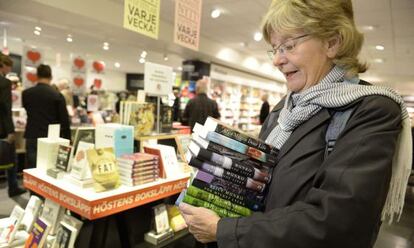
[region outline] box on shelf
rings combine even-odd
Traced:
[[[109,124],[104,124],[96,126],[96,141],[95,145],[97,149],[99,148],[114,147],[114,152],[116,157],[119,157],[125,154],[133,154],[134,134],[134,126],[123,125],[114,123],[107,123]]]
[[[60,138],[38,138],[37,143],[37,158],[36,163],[37,168],[44,169],[42,170],[47,171],[47,169],[55,168],[57,157],[59,146],[60,145],[64,145],[68,146],[70,142],[68,139]]]

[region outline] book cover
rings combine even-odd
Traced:
[[[43,247],[45,243],[48,234],[50,230],[50,225],[47,221],[42,219],[43,218],[37,218],[30,233],[28,238],[25,243],[25,248],[32,248]]]
[[[195,198],[206,201],[215,205],[231,211],[235,213],[239,214],[243,216],[247,216],[251,215],[252,211],[249,209],[240,205],[238,205],[228,200],[226,200],[218,196],[198,188],[194,186],[190,185],[187,189],[187,194]]]
[[[73,154],[76,154],[79,142],[82,141],[86,143],[95,144],[95,127],[79,127],[76,129],[75,136],[75,137],[73,141]]]
[[[236,140],[230,138],[221,134],[211,131],[206,130],[202,125],[196,123],[193,129],[194,132],[202,138],[206,139],[215,143],[217,143],[230,149],[240,153],[245,154],[253,158],[262,162],[266,162],[276,164],[276,156],[265,153],[255,148],[251,147]]]
[[[38,197],[34,195],[32,195],[29,200],[28,204],[27,204],[25,209],[23,218],[21,222],[21,225],[23,225],[26,232],[30,231],[32,227],[34,222],[40,213],[42,202],[42,200]]]
[[[157,144],[158,145],[144,146],[144,151],[147,153],[159,156],[159,165],[160,177],[163,178],[168,178],[173,177],[177,174],[181,172],[181,169],[178,163],[177,156],[174,147],[170,146],[163,145]]]
[[[24,211],[20,206],[16,205],[13,209],[10,215],[10,216],[4,226],[5,226],[1,232],[0,237],[0,243],[4,243],[9,244],[13,241],[16,233],[22,220],[24,215]]]
[[[91,179],[92,177],[87,157],[87,150],[92,149],[94,148],[94,144],[85,142],[83,141],[79,141],[76,153],[72,160],[71,169],[70,174],[75,178],[79,180],[84,180]]]
[[[133,174],[141,172],[150,171],[158,171],[159,173],[158,164],[150,164],[143,166],[138,167],[134,167],[126,166],[122,164],[118,164],[119,170],[125,172],[130,173],[128,174]]]
[[[154,128],[155,118],[154,113],[155,105],[150,103],[146,103],[126,102],[130,105],[131,109],[130,114],[126,118],[130,120],[128,121],[129,125],[134,126],[134,130],[135,138],[138,138],[146,135],[150,135]]]
[[[45,199],[45,200],[41,216],[41,218],[49,223],[50,227],[50,234],[53,235],[55,234],[58,224],[63,217],[64,216],[65,208],[61,206],[53,201],[49,199]]]
[[[254,179],[265,183],[270,182],[270,176],[268,172],[260,170],[252,166],[243,164],[242,162],[236,162],[229,158],[220,154],[210,151],[206,149],[202,148],[192,141],[189,146],[189,149],[196,158],[206,162],[210,162],[223,168],[242,176],[249,177]]]
[[[119,173],[121,177],[134,178],[138,178],[148,176],[159,176],[159,171],[156,167],[156,169],[147,170],[143,171],[138,171],[134,172],[124,171],[124,170],[120,168],[119,171]]]
[[[56,168],[59,169],[63,171],[68,171],[69,160],[71,151],[71,146],[63,145],[59,145],[56,162]]]
[[[94,189],[96,192],[100,192],[109,190],[117,188],[120,186],[120,181],[118,168],[113,150],[113,148],[101,148],[99,149],[91,149],[87,150],[87,155],[90,168],[92,176],[94,180]]]
[[[52,248],[62,248],[60,247],[69,248],[73,248],[76,240],[77,235],[79,230],[65,222],[61,221],[59,224],[58,231],[57,229],[56,237],[52,245]]]
[[[127,164],[137,164],[144,163],[153,162],[158,160],[158,156],[146,153],[136,153],[132,154],[126,154],[116,159],[120,162],[124,162]]]
[[[259,149],[259,150],[271,155],[277,156],[279,151],[277,148],[267,144],[263,141],[257,138],[251,136],[241,130],[233,128],[221,121],[211,117],[208,117],[205,122],[204,126],[206,130],[215,132],[221,134],[230,138],[238,141],[251,147]]]
[[[189,161],[189,165],[218,177],[222,178],[235,184],[240,185],[249,189],[260,192],[263,192],[265,188],[265,183],[260,182],[253,179],[242,176],[224,169],[202,161],[192,156],[191,152],[189,152],[187,157],[187,161]]]
[[[204,201],[200,199],[195,198],[187,194],[184,195],[183,202],[198,207],[204,207],[209,209],[215,212],[221,217],[242,217],[241,215],[228,210],[215,205],[206,201]]]

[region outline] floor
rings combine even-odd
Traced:
[[[385,224],[382,225],[376,244],[374,248],[414,248],[414,187],[409,189],[407,196],[403,214],[399,223],[390,226]],[[15,205],[18,204],[24,208],[28,201],[29,197],[29,193],[26,193],[20,196],[12,198],[9,198],[7,194],[7,185],[4,179],[0,179],[0,217],[5,217],[9,215]]]

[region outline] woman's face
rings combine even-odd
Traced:
[[[300,92],[318,83],[331,69],[333,65],[332,61],[336,54],[337,49],[332,44],[332,42],[325,42],[309,35],[307,36],[303,33],[299,33],[294,35],[288,36],[275,32],[273,32],[271,36],[271,44],[272,48],[277,49],[282,44],[286,44],[284,52],[277,51],[273,59],[273,63],[284,75],[287,81],[287,85],[288,89],[294,92]],[[288,50],[293,46],[294,48],[289,51]],[[295,39],[295,38],[303,36],[302,38]]]

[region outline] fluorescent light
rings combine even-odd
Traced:
[[[36,30],[35,29],[34,34],[39,36],[40,35],[40,31]]]
[[[42,31],[42,28],[38,26],[37,27],[36,25],[35,30],[40,31]]]
[[[214,19],[219,17],[221,13],[222,12],[218,9],[214,9],[211,13],[211,17],[214,18]]]
[[[139,63],[142,63],[140,64],[145,63],[145,58],[140,58],[139,61]]]
[[[381,51],[385,49],[385,47],[381,45],[376,45],[375,47],[376,49]]]
[[[258,42],[262,40],[263,36],[261,32],[256,32],[254,35],[254,40]]]
[[[114,65],[116,68],[120,68],[120,63],[119,62],[115,62]]]

